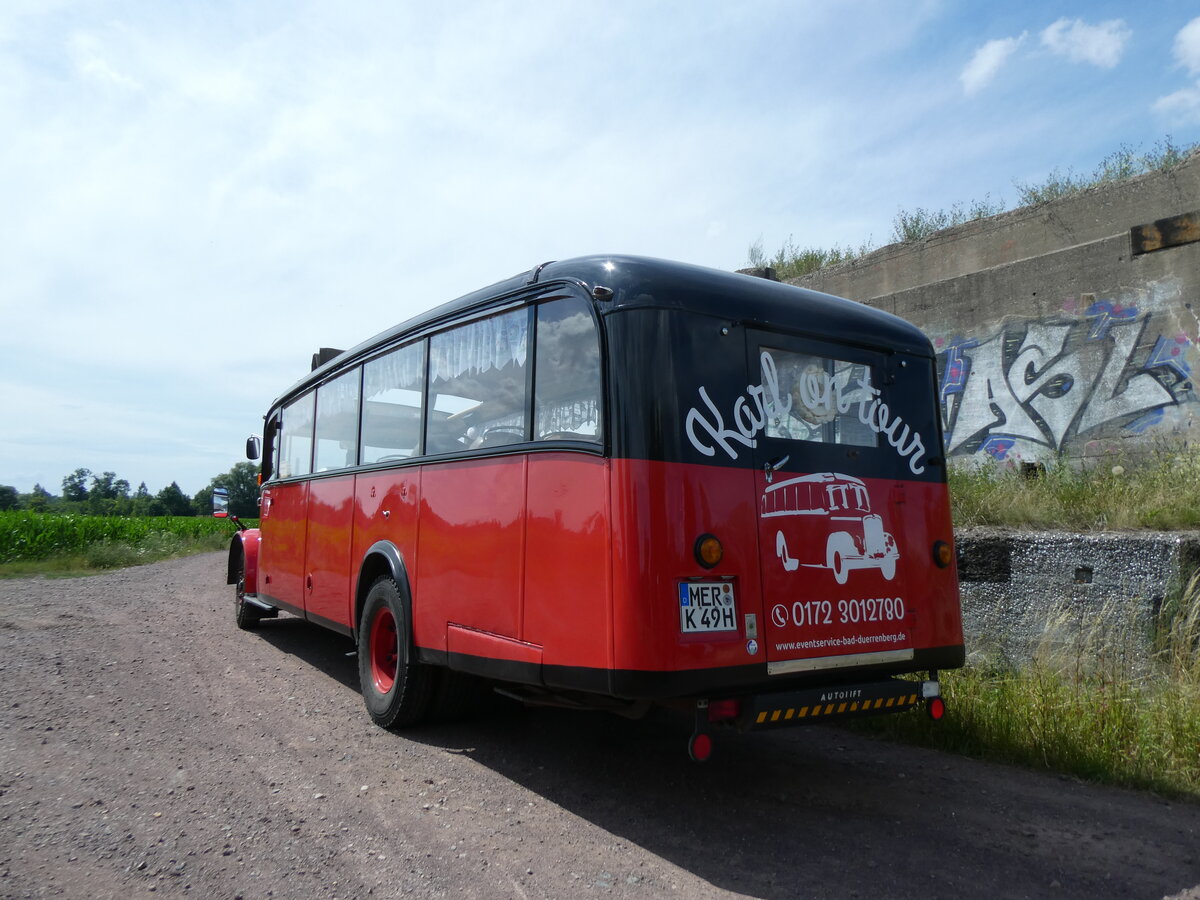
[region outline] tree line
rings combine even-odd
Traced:
[[[218,486],[229,491],[229,512],[241,518],[258,517],[258,468],[253,462],[239,462],[228,471],[215,477],[191,498],[174,482],[152,495],[143,481],[133,491],[129,481],[108,470],[97,474],[86,468],[78,468],[61,480],[61,495],[55,495],[37,483],[29,493],[20,493],[12,486],[0,485],[0,511],[24,509],[37,512],[111,516],[190,516],[211,514],[212,490]]]

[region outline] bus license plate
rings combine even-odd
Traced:
[[[682,633],[695,633],[737,630],[734,590],[731,582],[684,582],[679,584],[680,628]]]

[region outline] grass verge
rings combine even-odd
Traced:
[[[214,533],[190,537],[168,532],[151,532],[139,541],[102,540],[74,551],[60,552],[38,559],[22,559],[0,564],[0,578],[13,578],[38,576],[59,577],[73,577],[91,575],[102,571],[133,566],[223,549],[228,546],[230,535]]]
[[[1163,449],[1129,466],[1115,459],[1081,469],[1060,461],[1027,469],[988,465],[956,466],[950,470],[950,489],[955,527],[1000,526],[1030,529],[1056,529],[1078,531],[1147,529],[1162,530],[1186,530],[1200,527],[1200,455],[1185,448]]]
[[[1031,665],[1020,668],[978,663],[943,676],[946,717],[937,723],[918,713],[863,721],[854,727],[892,738],[976,758],[1063,773],[1094,782],[1148,790],[1200,801],[1200,585],[1195,577],[1181,596],[1165,603],[1154,624],[1152,649],[1142,656],[1128,652],[1133,627],[1081,630],[1070,647],[1040,653]]]

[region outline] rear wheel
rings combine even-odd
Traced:
[[[384,728],[395,729],[417,724],[427,714],[435,682],[436,669],[414,662],[411,658],[411,632],[398,587],[390,576],[382,576],[373,583],[365,601],[358,633],[358,655],[360,684],[366,707],[373,721]]]

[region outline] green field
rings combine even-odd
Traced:
[[[226,546],[235,527],[228,521],[205,517],[115,517],[41,513],[26,511],[0,511],[0,574],[11,576],[35,574],[67,574],[122,567]]]

